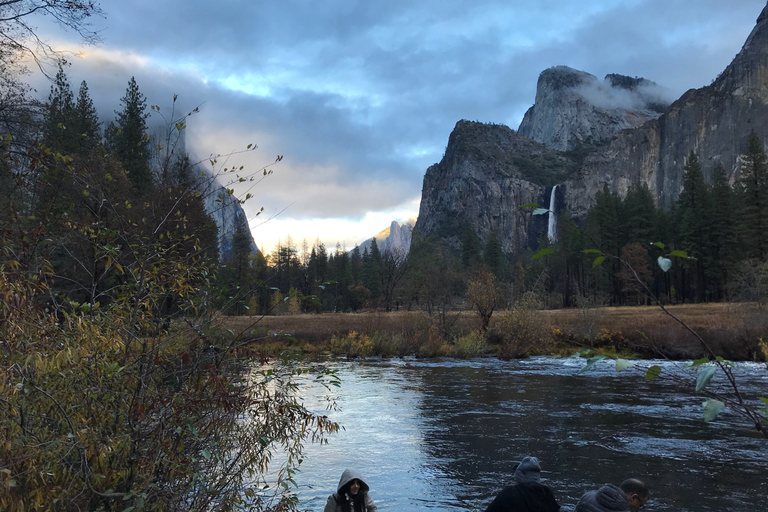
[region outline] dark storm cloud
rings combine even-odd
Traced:
[[[526,109],[533,103],[538,73],[551,66],[567,65],[602,77],[611,72],[644,77],[670,89],[677,97],[689,88],[707,85],[737,54],[765,1],[606,0],[601,2],[550,0],[535,2],[437,0],[372,2],[342,0],[241,1],[204,2],[198,0],[101,2],[108,18],[94,23],[102,30],[104,59],[87,58],[72,66],[73,83],[86,78],[101,112],[112,113],[132,74],[152,103],[167,105],[172,94],[178,93],[186,108],[206,102],[198,119],[190,122],[191,138],[200,157],[255,139],[263,151],[259,164],[283,153],[287,158],[274,178],[262,185],[260,199],[275,210],[291,203],[290,214],[297,218],[343,217],[357,219],[373,209],[385,210],[419,195],[424,169],[440,159],[452,127],[460,119],[505,123],[516,129]]]

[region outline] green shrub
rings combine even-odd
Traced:
[[[506,358],[517,358],[526,357],[533,354],[546,354],[553,342],[551,331],[546,323],[542,321],[540,310],[542,304],[537,295],[532,292],[526,292],[523,296],[514,306],[497,324],[493,336],[501,339],[501,346],[498,352],[499,357]]]
[[[488,350],[488,346],[484,337],[477,331],[473,331],[456,339],[452,348],[451,356],[458,358],[470,358],[479,356],[485,354]]]
[[[374,352],[374,344],[369,336],[360,334],[355,331],[352,331],[341,337],[333,336],[330,342],[330,349],[333,354],[338,355],[344,355],[348,357],[368,357]]]

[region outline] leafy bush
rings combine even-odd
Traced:
[[[501,339],[501,346],[498,353],[501,358],[516,358],[525,357],[534,353],[546,353],[552,342],[551,332],[546,322],[542,321],[540,310],[542,304],[536,293],[526,292],[523,296],[513,307],[510,312],[500,319],[496,326],[497,334]]]
[[[488,351],[488,346],[483,335],[479,332],[473,331],[456,339],[452,347],[451,356],[458,358],[470,358],[479,356],[484,354]]]
[[[0,510],[12,512],[46,510],[107,510],[162,511],[246,508],[263,511],[278,505],[295,506],[289,487],[304,443],[336,430],[338,426],[304,408],[298,398],[293,378],[299,371],[288,361],[271,362],[250,350],[239,334],[217,328],[216,311],[210,303],[217,261],[211,250],[216,238],[193,185],[150,190],[140,197],[113,184],[120,180],[108,173],[94,180],[82,161],[43,151],[33,181],[52,194],[39,197],[34,209],[25,213],[12,209],[25,201],[8,201],[0,216],[0,333]],[[64,177],[76,185],[70,189],[57,188],[55,180]],[[19,198],[30,199],[23,188],[31,182],[20,179]]]
[[[336,355],[344,355],[351,358],[356,357],[369,357],[373,352],[374,344],[370,337],[366,335],[362,335],[355,331],[352,331],[343,336],[333,336],[330,342],[330,348],[332,353]]]

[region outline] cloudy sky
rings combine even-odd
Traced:
[[[54,47],[71,52],[69,75],[74,88],[85,79],[103,119],[111,118],[132,75],[149,102],[168,114],[175,93],[182,111],[200,105],[200,112],[188,121],[187,147],[199,158],[241,150],[253,142],[259,149],[232,157],[228,163],[254,172],[283,155],[272,174],[252,188],[253,197],[245,206],[257,245],[268,251],[288,234],[298,243],[320,239],[331,249],[339,242],[350,248],[396,221],[417,215],[424,171],[440,160],[454,124],[461,119],[503,123],[515,129],[534,100],[537,77],[544,68],[563,64],[603,77],[609,73],[642,76],[670,89],[675,98],[688,89],[708,85],[739,51],[766,2],[762,0],[536,0],[409,0],[315,0],[100,0],[105,17],[92,20],[103,41],[97,46],[83,46],[75,37],[43,19],[32,22]],[[41,99],[46,97],[50,86],[38,75],[31,77]]]

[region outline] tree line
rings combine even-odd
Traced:
[[[558,251],[545,260],[549,283],[546,292],[555,298],[553,305],[575,306],[580,298],[591,297],[609,305],[635,305],[647,303],[647,299],[635,277],[621,264],[620,259],[630,264],[644,284],[664,302],[672,304],[732,300],[763,300],[768,252],[768,167],[764,145],[753,131],[746,140],[743,161],[738,178],[731,183],[722,164],[717,163],[709,170],[707,179],[696,154],[692,150],[685,162],[681,193],[670,212],[656,208],[652,193],[645,184],[633,184],[623,198],[604,189],[596,195],[594,204],[581,224],[562,222]],[[672,248],[685,252],[690,258],[679,258],[668,272],[662,271],[656,261]],[[614,257],[593,269],[593,258],[584,250],[597,249]],[[661,242],[666,246],[663,251],[655,242]]]
[[[579,222],[564,214],[560,220],[558,242],[542,237],[537,248],[529,248],[516,255],[505,254],[495,233],[483,245],[469,221],[464,221],[458,249],[436,237],[425,239],[415,236],[408,254],[382,253],[374,240],[370,248],[347,251],[339,246],[330,252],[319,240],[309,249],[305,240],[300,250],[288,236],[271,255],[248,256],[244,242],[236,250],[242,263],[235,281],[241,284],[241,295],[232,314],[260,314],[286,312],[356,311],[364,308],[397,309],[422,309],[428,312],[475,307],[479,299],[470,284],[483,272],[491,272],[498,306],[510,305],[527,293],[536,293],[547,307],[578,307],[588,303],[595,305],[643,305],[650,301],[643,289],[643,284],[665,303],[673,304],[733,300],[764,300],[768,268],[768,161],[762,141],[753,132],[744,142],[744,158],[738,178],[729,183],[727,171],[718,162],[705,174],[695,152],[690,153],[685,164],[681,194],[670,212],[656,207],[652,191],[643,183],[633,183],[623,197],[606,189],[597,192],[593,205]],[[684,251],[690,258],[679,258],[668,273],[659,268],[657,259],[672,250]],[[591,249],[613,257],[595,267]],[[545,258],[535,258],[535,249],[552,247],[558,249]],[[630,264],[641,283],[621,262]]]

